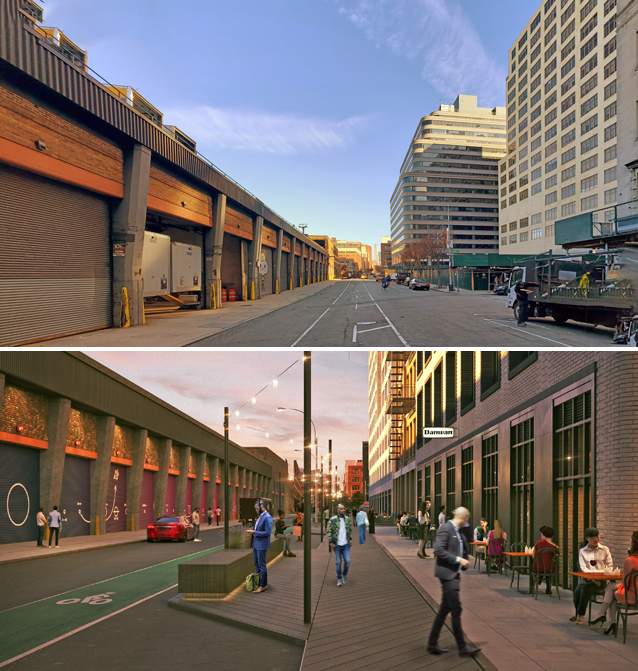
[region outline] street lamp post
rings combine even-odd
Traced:
[[[329,500],[330,510],[329,514],[332,518],[333,508],[333,484],[332,461],[332,440],[329,440],[329,466],[330,488],[330,493]]]
[[[229,548],[229,478],[229,408],[225,406],[224,413],[224,513],[224,544],[225,550]]]
[[[310,485],[311,455],[311,352],[307,350],[304,354],[304,515],[303,519],[304,533],[304,624],[310,624],[311,620],[311,521],[309,513],[310,509]]]
[[[324,499],[325,495],[324,469],[324,458],[322,455],[321,462],[321,515],[320,519],[321,537],[321,542],[323,542],[324,528],[323,512],[325,505]]]

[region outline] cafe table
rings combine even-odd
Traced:
[[[568,571],[568,574],[581,578],[592,580],[611,581],[622,581],[624,577],[624,574],[621,570],[620,573],[614,574],[606,574],[602,571],[592,572],[576,572]],[[590,604],[589,619],[591,619],[591,599]]]
[[[509,557],[523,557],[532,558],[532,554],[524,552],[504,552],[505,555]],[[533,594],[533,581],[531,567],[530,565],[529,570],[529,594]]]

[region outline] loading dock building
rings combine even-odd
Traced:
[[[2,351],[0,359],[0,544],[37,540],[36,514],[41,505],[47,512],[57,504],[63,517],[63,535],[70,536],[141,530],[160,514],[189,515],[194,507],[220,507],[224,519],[224,437],[81,353]],[[231,441],[229,447],[229,519],[238,519],[240,497],[261,496],[272,500],[274,508],[291,509],[293,499],[285,494],[288,481],[287,464],[264,447],[259,454],[268,455],[268,462]]]
[[[143,324],[144,280],[142,273],[145,233],[164,234],[176,243],[194,246],[201,257],[201,277],[182,278],[182,285],[195,288],[200,308],[222,308],[222,290],[233,291],[239,300],[250,300],[328,279],[328,251],[302,233],[216,167],[197,154],[195,142],[173,126],[164,125],[161,113],[131,88],[109,86],[87,67],[87,56],[58,30],[41,27],[42,11],[33,0],[5,0],[0,9],[0,202],[0,255],[0,345],[22,344],[59,336],[115,326]]]

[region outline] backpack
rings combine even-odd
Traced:
[[[246,578],[246,591],[252,591],[256,590],[259,586],[260,578],[260,573],[250,573]]]

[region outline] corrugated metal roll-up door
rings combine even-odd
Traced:
[[[61,497],[59,507],[62,518],[62,533],[66,536],[90,535],[90,460],[70,455],[66,455],[65,459]]]
[[[138,528],[143,529],[154,520],[154,472],[149,470],[144,470],[143,475],[140,502]]]
[[[107,199],[78,188],[5,166],[0,166],[0,345],[18,344],[61,335],[104,328],[111,325],[111,275],[109,206]]]
[[[111,463],[107,496],[106,511],[106,533],[126,531],[126,515],[127,489],[126,485],[127,481],[127,468],[123,465]]]
[[[189,516],[192,514],[193,506],[193,493],[192,489],[193,481],[191,478],[188,478],[186,486],[186,492],[184,508],[184,515]]]
[[[164,515],[171,516],[175,514],[175,504],[176,482],[176,476],[169,473],[167,483],[166,494],[164,510]]]
[[[38,535],[36,521],[36,516],[39,509],[39,492],[40,482],[39,473],[40,451],[31,448],[0,443],[0,462],[3,466],[0,470],[0,544],[23,542],[37,540]]]
[[[282,252],[281,259],[281,266],[279,288],[280,293],[285,290],[289,290],[288,263],[289,263],[289,254],[285,252]]]
[[[261,296],[268,295],[273,293],[273,249],[266,247],[262,247],[262,252],[266,266],[266,275],[261,275],[261,269],[259,275],[260,279]]]

